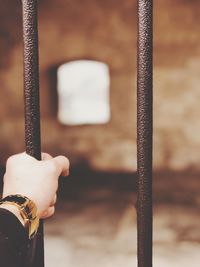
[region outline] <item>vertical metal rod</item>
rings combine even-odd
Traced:
[[[152,101],[153,103],[152,80],[152,69],[153,55],[152,57],[153,47],[153,0],[138,0],[138,46],[137,81],[137,151],[138,173],[138,188],[137,211],[138,241],[138,267],[152,267],[152,150],[153,114]]]
[[[40,116],[39,93],[39,67],[38,44],[38,32],[37,5],[37,0],[22,0],[23,20],[23,29],[24,51],[24,90],[25,112],[25,133],[26,153],[34,157],[39,160],[41,159],[41,152],[40,129]],[[41,221],[38,233],[35,239],[32,241],[30,250],[28,254],[28,261],[27,265],[33,267],[44,267],[44,252],[43,229],[43,225]]]

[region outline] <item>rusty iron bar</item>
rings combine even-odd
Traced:
[[[37,7],[37,0],[22,0],[23,26],[24,54],[24,88],[25,122],[25,135],[26,153],[34,157],[39,160],[41,160],[41,152],[40,129],[40,118],[39,83],[39,67],[38,44],[38,30]],[[37,235],[31,243],[30,249],[27,258],[27,267],[44,267],[44,252],[43,229],[43,224],[44,223],[40,222],[39,230]]]
[[[138,186],[137,209],[137,221],[138,233],[137,237],[138,245],[138,267],[152,267],[152,227],[153,223],[152,208],[152,147],[153,125],[153,91],[152,87],[153,79],[153,25],[153,0],[138,0],[138,47],[137,78],[137,153],[138,175]]]

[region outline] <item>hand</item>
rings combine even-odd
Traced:
[[[45,218],[49,217],[54,214],[55,210],[56,197],[56,193],[58,188],[58,179],[60,175],[67,176],[69,173],[69,161],[66,157],[62,156],[58,156],[54,158],[46,153],[42,153],[42,161],[39,161],[23,152],[22,154],[12,155],[7,161],[6,168],[6,172],[4,178],[3,197],[10,195],[19,194],[23,195],[31,199],[37,206],[38,214],[40,218]]]

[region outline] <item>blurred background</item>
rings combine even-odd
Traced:
[[[40,78],[41,104],[42,150],[54,155],[61,154],[67,155],[71,162],[71,178],[61,180],[60,190],[56,216],[46,222],[46,261],[48,267],[54,266],[99,267],[123,267],[136,266],[136,216],[134,208],[137,188],[136,165],[136,78],[137,4],[136,0],[55,0],[39,0]],[[200,37],[199,33],[200,15],[200,2],[196,0],[159,0],[154,2],[154,218],[154,261],[156,267],[199,266],[200,236],[200,216],[199,212],[200,198],[200,110],[199,106],[200,94]],[[24,150],[23,87],[23,54],[21,1],[0,0],[0,120],[0,163],[2,167],[2,176],[7,156]],[[58,71],[63,64],[79,60],[87,60],[104,63],[108,71],[102,78],[107,80],[102,102],[107,120],[87,121],[89,114],[96,115],[95,107],[88,105],[88,113],[83,115],[81,122],[74,121],[73,104],[79,93],[74,94],[69,102],[60,95],[59,87],[60,81]],[[80,111],[91,96],[91,90],[87,90],[87,86],[95,89],[95,80],[88,72],[83,80],[77,86],[77,92],[82,92],[83,96],[79,103]],[[71,123],[63,122],[57,113],[69,114],[67,109],[64,113],[61,109],[65,105],[72,108]],[[97,112],[102,115],[100,106]]]

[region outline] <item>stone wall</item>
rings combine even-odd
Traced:
[[[42,116],[42,145],[44,150],[54,154],[64,153],[68,155],[74,164],[85,164],[98,170],[121,171],[134,171],[136,167],[136,44],[137,40],[136,31],[136,0],[125,0],[121,1],[111,0],[41,0],[39,7],[40,53],[41,112]],[[196,0],[157,0],[154,6],[154,150],[154,164],[156,170],[176,170],[180,171],[188,169],[199,171],[200,149],[200,119],[199,101],[200,97],[199,83],[200,79],[200,37],[199,33],[200,13],[200,2]],[[0,110],[0,161],[3,165],[10,154],[24,150],[23,93],[23,57],[21,19],[21,6],[20,1],[0,0],[0,97],[1,101]],[[91,59],[103,61],[109,65],[111,77],[111,104],[112,118],[109,124],[104,125],[67,127],[59,124],[57,120],[57,103],[56,70],[59,65],[74,59]]]

